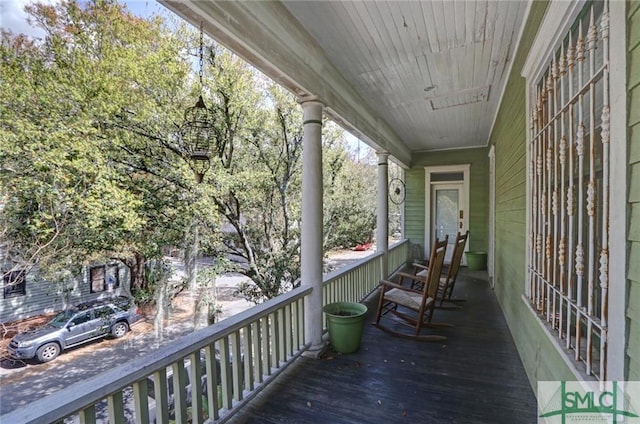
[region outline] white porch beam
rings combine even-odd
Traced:
[[[376,249],[377,252],[383,252],[381,270],[382,278],[388,278],[388,253],[389,249],[388,242],[388,162],[389,152],[377,152],[378,160],[378,168],[377,173],[378,177],[377,198],[377,218]]]
[[[382,117],[375,113],[332,64],[318,44],[279,1],[235,1],[209,2],[193,0],[158,0],[166,7],[196,27],[202,23],[205,32],[286,88],[301,97],[316,95],[326,106],[324,113],[376,149],[390,152],[398,162],[408,166],[411,162],[411,155],[408,148]]]
[[[302,222],[301,245],[301,277],[302,285],[313,287],[312,292],[305,299],[305,342],[311,344],[307,356],[319,356],[325,347],[322,341],[323,323],[322,314],[323,298],[322,294],[323,266],[323,188],[322,161],[322,146],[321,141],[323,104],[317,100],[301,101],[303,112],[303,164],[302,187]]]

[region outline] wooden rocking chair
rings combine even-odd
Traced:
[[[385,280],[380,281],[380,296],[375,326],[393,335],[410,338],[422,341],[445,341],[446,337],[438,335],[429,335],[421,336],[420,332],[423,327],[450,326],[449,324],[435,324],[431,322],[433,315],[445,253],[447,245],[448,237],[440,242],[436,239],[431,252],[428,270],[423,282],[423,290],[417,290],[413,289]],[[383,315],[390,312],[397,316],[415,328],[415,335],[398,332],[384,326],[380,322]],[[408,313],[403,310],[408,309],[414,313]],[[399,310],[399,306],[404,308]]]
[[[465,234],[461,235],[459,232],[457,235],[451,262],[447,274],[441,282],[440,307],[445,300],[452,302],[457,302],[466,301],[466,299],[453,299],[451,298],[457,277],[465,247],[468,238],[469,232],[468,229]]]
[[[469,234],[469,230],[464,234],[457,233],[456,239],[453,250],[451,261],[446,271],[446,275],[442,275],[440,279],[440,286],[438,292],[439,305],[436,307],[443,307],[444,301],[457,302],[467,301],[464,299],[453,299],[451,298],[460,267],[461,261]],[[421,288],[423,279],[426,275],[428,271],[428,267],[414,262],[414,275],[405,273],[403,277],[408,278],[412,280],[412,288],[417,289]],[[460,308],[457,306],[452,306],[449,308]]]

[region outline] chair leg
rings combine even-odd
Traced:
[[[380,295],[378,309],[376,316],[376,324],[379,323],[382,314],[382,310],[384,305],[384,288],[382,285],[380,288]]]
[[[467,299],[457,298],[451,299],[452,295],[455,284],[454,280],[451,285],[448,287],[443,296],[440,303],[442,306],[442,304],[445,300],[449,302],[463,302],[467,301]]]
[[[428,315],[427,314],[427,319],[420,324],[424,327],[435,328],[450,327],[454,327],[454,325],[453,324],[436,322],[436,323],[432,322],[434,308],[431,308]]]

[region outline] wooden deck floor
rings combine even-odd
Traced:
[[[485,272],[464,272],[458,279],[455,295],[467,299],[462,310],[449,311],[435,310],[434,322],[452,322],[456,327],[436,331],[449,337],[445,343],[428,343],[394,337],[372,326],[375,305],[371,304],[361,348],[357,353],[346,355],[330,353],[320,360],[300,358],[275,381],[239,412],[231,422],[238,423],[501,423],[536,423],[536,400],[496,299],[486,280]],[[428,328],[425,333],[436,332]]]

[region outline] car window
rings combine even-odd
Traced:
[[[131,306],[131,300],[128,298],[120,296],[120,297],[116,298],[114,301],[115,306],[124,311],[127,311]]]
[[[103,307],[99,307],[94,310],[94,314],[95,318],[99,318],[108,319],[114,312],[114,310],[109,306],[101,306]]]
[[[59,313],[48,323],[54,327],[61,328],[66,325],[69,320],[75,313],[75,311],[71,310],[67,310]]]
[[[71,324],[74,325],[78,325],[86,322],[90,320],[91,318],[90,312],[83,312],[78,314],[72,319]]]

